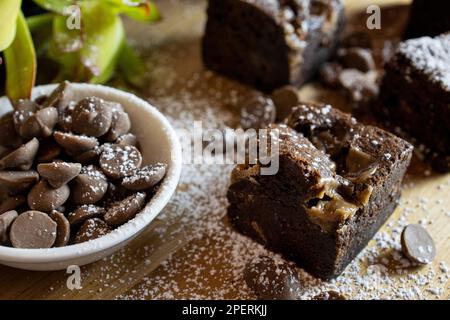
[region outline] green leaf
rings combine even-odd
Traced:
[[[35,47],[36,51],[38,57],[44,54],[48,46],[49,41],[52,36],[52,28],[54,15],[49,13],[48,14],[44,14],[32,16],[27,18],[27,23],[33,38],[33,42],[35,43]]]
[[[55,45],[59,51],[64,52],[74,52],[80,50],[83,46],[83,34],[81,29],[68,29],[67,24],[67,17],[59,15],[55,15],[53,21],[53,38]]]
[[[157,8],[153,1],[143,0],[131,0],[127,1],[121,0],[105,0],[118,12],[116,13],[124,14],[137,21],[146,22],[151,22],[159,20],[160,16]]]
[[[21,0],[0,0],[0,19],[1,23],[0,40],[0,51],[2,51],[9,47],[13,41],[16,33],[16,22],[18,14],[20,10]]]
[[[120,54],[119,61],[119,67],[127,82],[134,86],[138,87],[142,87],[145,79],[146,69],[145,65],[142,60],[138,57],[133,49],[124,41],[122,49]]]
[[[74,4],[74,0],[32,0],[41,7],[49,11],[50,11],[63,15],[65,14],[64,9],[65,11],[65,8]]]
[[[4,51],[4,55],[6,64],[7,79],[6,84],[6,92],[11,101],[19,99],[31,98],[31,93],[35,82],[37,65],[35,51],[31,35],[26,21],[22,13],[19,13],[17,19],[16,35],[14,40],[8,48]]]

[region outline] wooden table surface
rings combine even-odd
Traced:
[[[112,299],[116,298],[139,299],[174,298],[253,298],[239,281],[239,275],[232,264],[241,255],[251,254],[256,250],[264,250],[254,245],[242,245],[243,241],[227,224],[225,217],[226,202],[224,197],[227,180],[222,174],[228,174],[230,168],[199,169],[199,174],[204,175],[205,185],[195,175],[196,166],[185,165],[182,181],[172,202],[146,231],[125,248],[113,256],[82,268],[82,290],[69,290],[66,285],[67,275],[65,271],[49,272],[31,272],[0,266],[0,299]],[[217,123],[232,126],[237,114],[228,101],[229,92],[241,93],[247,90],[242,86],[205,71],[202,65],[199,50],[199,45],[205,19],[206,1],[163,0],[158,2],[165,19],[157,25],[143,26],[133,22],[127,22],[129,39],[140,49],[144,58],[148,60],[149,78],[148,88],[137,93],[152,102],[170,117],[176,127],[183,122],[178,118],[188,119],[191,111],[193,118],[215,119]],[[432,299],[448,299],[450,294],[448,273],[440,274],[446,265],[450,265],[450,198],[450,175],[435,175],[421,163],[415,163],[406,179],[402,202],[389,221],[393,223],[418,222],[425,224],[436,242],[438,255],[433,265],[408,271],[412,274],[425,276],[431,271],[435,273],[425,288],[419,288],[422,297]],[[347,14],[351,17],[373,3],[383,5],[405,3],[410,1],[348,1],[346,1]],[[328,98],[314,85],[309,85],[302,89],[303,98],[313,100],[323,100]],[[401,287],[402,279],[408,275],[392,276],[393,282],[379,297],[388,298],[399,298],[395,291],[396,283]],[[350,273],[337,283],[349,283],[351,287],[357,282]],[[121,79],[115,79],[112,84],[122,88]],[[207,219],[209,214],[213,218],[199,228],[198,224]],[[398,16],[396,24],[403,24],[405,19]],[[382,28],[391,29],[391,25],[384,26],[382,17]],[[221,99],[220,91],[228,98]],[[381,232],[390,229],[386,224]]]

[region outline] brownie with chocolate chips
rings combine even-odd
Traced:
[[[409,21],[405,31],[404,38],[406,39],[415,38],[423,36],[435,36],[450,31],[450,18],[449,20],[450,2],[447,0],[414,0],[411,5]]]
[[[448,172],[450,167],[450,38],[450,33],[434,37],[423,37],[402,42],[391,60],[386,66],[386,73],[381,86],[381,99],[375,108],[375,114],[386,124],[417,143],[420,147],[424,159],[432,164],[434,169],[440,172]]]
[[[209,0],[208,19],[203,40],[203,59],[206,66],[210,69],[267,92],[287,84],[301,85],[313,76],[321,64],[329,58],[335,50],[339,35],[344,25],[344,12],[342,0]]]
[[[238,230],[275,251],[283,254],[314,275],[324,279],[337,277],[365,246],[391,214],[396,207],[401,193],[401,183],[411,158],[413,148],[409,143],[394,135],[376,127],[363,125],[350,116],[327,105],[304,105],[297,106],[283,124],[271,125],[269,138],[278,140],[279,170],[275,175],[261,175],[261,163],[238,165],[233,171],[227,196],[229,201],[228,216],[231,222]]]

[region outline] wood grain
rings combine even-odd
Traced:
[[[202,254],[193,258],[192,252],[193,248],[204,247],[204,251],[214,256],[214,250],[218,250],[213,238],[206,234],[194,239],[188,238],[189,226],[184,229],[182,220],[168,218],[171,210],[178,210],[176,203],[172,203],[165,210],[165,215],[156,220],[146,231],[123,250],[111,257],[82,268],[82,289],[70,291],[66,286],[67,275],[64,271],[52,272],[31,272],[0,266],[0,299],[113,299],[119,297],[152,298],[162,291],[174,298],[190,298],[185,295],[179,295],[175,286],[163,286],[159,280],[170,276],[171,283],[176,283],[178,288],[184,288],[188,286],[186,274],[194,272],[197,265],[206,264],[202,259]],[[175,1],[158,1],[165,20],[156,26],[144,26],[128,22],[128,35],[149,59],[152,64],[152,52],[158,51],[169,55],[177,51],[183,51],[183,59],[174,60],[171,69],[179,77],[203,72],[199,48],[199,43],[205,19],[205,1]],[[410,171],[405,186],[402,203],[391,219],[397,219],[406,206],[417,208],[408,217],[408,221],[415,222],[425,218],[428,222],[427,227],[436,242],[438,255],[433,266],[426,267],[438,269],[437,263],[442,261],[450,266],[450,218],[448,214],[450,206],[450,175],[438,175],[428,174],[428,169],[417,162]],[[220,276],[205,277],[209,286],[197,286],[189,297],[208,297],[208,290],[230,286],[232,275],[231,266],[225,266],[226,262],[218,256],[215,266],[224,266]],[[153,95],[169,96],[177,89],[175,84],[169,92],[159,90],[164,77],[154,74],[150,70],[150,82],[148,91],[138,93],[153,101],[158,101]],[[394,4],[404,4],[410,1],[394,1],[346,0],[347,14],[351,17],[365,8],[370,4],[377,3],[384,6]],[[323,92],[317,90],[315,85],[309,85],[302,89],[302,96],[310,100],[324,100]],[[230,289],[225,297],[234,299],[252,297],[237,289]],[[169,275],[166,269],[158,267],[169,258],[179,267]],[[227,82],[222,90],[245,90],[239,85]],[[189,186],[179,185],[178,193],[189,192]],[[448,281],[445,292],[439,296],[448,299],[450,292]],[[147,286],[149,291],[147,295],[136,292]],[[160,230],[164,230],[169,236],[160,236]],[[115,85],[122,86],[121,81],[116,78]],[[170,230],[182,230],[173,235]],[[433,300],[433,294],[426,297]],[[210,78],[212,87],[215,80]]]

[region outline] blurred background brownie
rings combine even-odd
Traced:
[[[450,171],[450,37],[450,33],[433,38],[425,37],[408,40],[400,44],[393,58],[386,66],[386,73],[381,88],[381,102],[376,105],[375,111],[377,116],[390,127],[409,136],[424,146],[416,149],[423,151],[423,157],[432,164],[435,170],[442,172]]]
[[[411,6],[410,16],[404,37],[406,39],[415,38],[423,36],[434,36],[450,31],[450,1],[446,0],[414,0]]]
[[[349,115],[341,112],[328,105],[299,105],[286,121],[287,125],[272,125],[271,130],[279,131],[279,172],[275,175],[261,175],[259,164],[238,165],[233,171],[228,196],[229,203],[228,214],[231,222],[238,230],[259,242],[293,260],[310,273],[324,279],[337,277],[365,246],[396,208],[401,192],[401,183],[411,158],[413,148],[409,143],[377,127],[362,125]]]
[[[210,69],[267,92],[287,84],[301,85],[314,75],[322,63],[326,61],[334,52],[337,44],[338,37],[343,27],[344,21],[344,12],[342,2],[338,0],[309,0],[305,1],[279,0],[210,0],[207,13],[208,19],[203,40],[203,59],[206,66]]]

